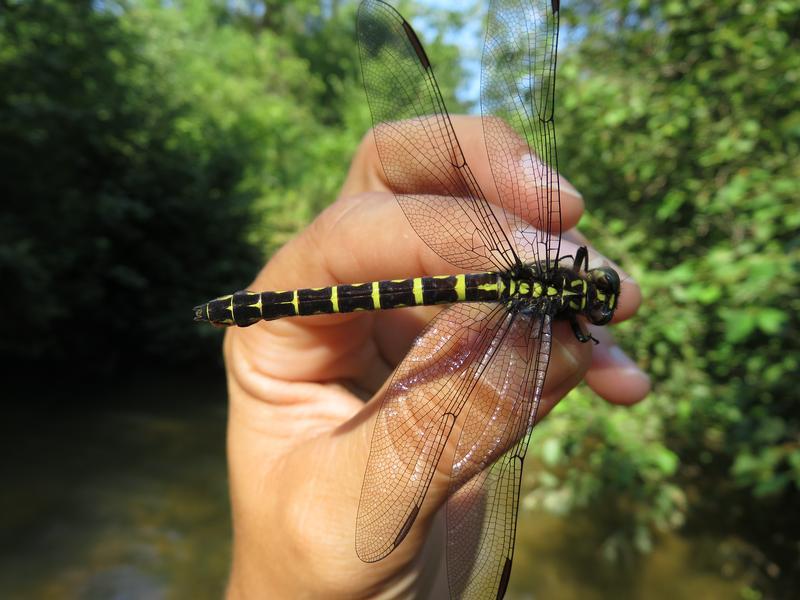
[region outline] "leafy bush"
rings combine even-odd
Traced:
[[[763,567],[778,565],[786,589],[796,581],[800,519],[796,518],[800,491],[800,417],[796,379],[800,359],[798,329],[800,146],[800,7],[797,3],[608,1],[598,11],[563,13],[585,29],[562,56],[559,86],[560,167],[585,195],[592,215],[583,223],[601,249],[627,267],[643,289],[645,302],[637,319],[619,328],[621,341],[655,378],[655,391],[647,403],[626,416],[588,400],[585,393],[562,409],[561,420],[543,427],[542,451],[557,443],[560,465],[569,465],[559,476],[574,504],[608,516],[610,540],[621,517],[638,530],[627,539],[640,547],[650,546],[654,532],[679,526],[688,516],[696,526],[735,530],[768,551]]]
[[[191,306],[209,287],[244,283],[258,256],[240,234],[247,221],[246,206],[254,195],[253,186],[242,182],[255,159],[255,140],[244,119],[232,124],[197,109],[170,78],[168,55],[159,64],[141,50],[146,41],[139,15],[127,20],[92,8],[92,3],[42,2],[14,4],[0,16],[0,162],[6,170],[3,180],[5,209],[0,217],[0,276],[4,282],[6,318],[0,326],[0,350],[5,356],[86,361],[89,365],[135,348],[166,358],[178,349],[192,348],[193,332],[186,326]]]

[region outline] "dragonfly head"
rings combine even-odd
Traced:
[[[585,313],[591,323],[597,325],[606,325],[612,318],[618,303],[621,285],[618,273],[610,267],[599,267],[588,271],[587,276],[591,284],[587,307]]]

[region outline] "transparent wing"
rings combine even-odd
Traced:
[[[552,108],[558,22],[558,2],[492,1],[484,53],[481,99],[486,147],[502,210],[494,212],[464,159],[426,54],[410,26],[394,9],[379,0],[364,0],[359,8],[358,34],[364,80],[375,129],[375,140],[385,175],[410,223],[426,244],[452,265],[472,270],[513,268],[522,259],[550,268],[558,257],[561,222]],[[512,558],[522,462],[539,402],[550,353],[550,320],[488,305],[456,305],[443,311],[427,328],[393,376],[377,417],[359,507],[355,547],[362,560],[375,561],[387,555],[403,540],[417,516],[434,476],[449,477],[448,526],[448,576],[452,597],[496,597],[505,592]],[[440,461],[450,438],[451,461]],[[517,215],[533,215],[531,225]],[[441,462],[453,468],[443,475]]]
[[[379,0],[364,0],[359,7],[357,19],[358,38],[364,83],[374,126],[374,137],[385,175],[411,225],[426,244],[444,259],[457,267],[470,270],[507,270],[519,262],[512,242],[486,199],[465,159],[427,56],[413,29],[391,6]]]
[[[491,0],[482,60],[481,93],[481,109],[484,116],[492,115],[500,118],[484,118],[484,131],[488,156],[498,195],[505,210],[502,216],[508,220],[507,227],[515,233],[515,242],[524,261],[530,256],[534,262],[543,261],[548,269],[554,265],[560,249],[561,212],[554,121],[555,76],[559,20],[559,0]],[[512,169],[507,166],[521,162],[523,169]],[[529,223],[519,218],[521,214],[528,215]]]
[[[451,598],[462,600],[503,598],[507,588],[513,557],[523,461],[529,437],[527,436],[488,469],[481,472],[451,496],[447,505],[447,564],[448,580]]]
[[[373,562],[389,554],[404,538],[416,518],[456,421],[466,403],[476,406],[492,407],[496,401],[488,397],[491,390],[480,385],[484,372],[498,350],[498,340],[503,339],[514,319],[503,307],[484,304],[457,304],[444,309],[415,341],[409,353],[396,370],[381,403],[374,430],[359,504],[356,528],[356,552],[363,561]]]
[[[501,598],[505,592],[512,563],[523,461],[540,400],[549,359],[551,342],[551,322],[549,317],[531,319],[520,316],[504,342],[505,351],[500,351],[483,377],[499,387],[496,396],[500,400],[487,414],[486,409],[469,408],[456,449],[452,470],[450,492],[446,508],[447,528],[447,570],[451,598]]]
[[[531,318],[479,303],[449,306],[427,327],[395,374],[381,405],[374,432],[359,505],[356,532],[356,549],[360,559],[371,562],[384,557],[400,544],[416,518],[434,475],[449,477],[449,492],[459,494],[448,504],[448,544],[477,543],[468,533],[479,534],[481,520],[470,523],[483,500],[481,494],[464,496],[462,491],[472,479],[520,441],[530,429],[541,394],[550,348],[550,318]],[[453,590],[466,587],[472,562],[463,563],[464,555],[448,553],[448,570]],[[503,513],[491,522],[516,519],[514,492],[508,498],[497,491],[496,512]],[[457,439],[453,461],[440,460],[450,437]],[[498,558],[495,551],[480,553],[485,564]],[[496,530],[486,528],[490,545],[500,539]],[[486,577],[488,567],[474,573],[480,579]],[[503,542],[513,546],[513,535]]]

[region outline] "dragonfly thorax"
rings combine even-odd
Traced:
[[[619,295],[620,282],[617,273],[612,268],[605,267],[584,271],[571,267],[559,267],[548,270],[541,265],[524,265],[509,272],[505,283],[508,291],[508,303],[510,307],[527,314],[546,314],[554,318],[567,319],[581,314],[594,325],[604,325],[610,321],[616,308]]]

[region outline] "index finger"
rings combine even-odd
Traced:
[[[429,117],[379,125],[364,137],[356,153],[342,191],[342,195],[353,195],[365,192],[390,191],[399,194],[425,194],[460,197],[467,196],[470,178],[458,160],[461,153],[478,186],[490,204],[515,214],[524,221],[537,226],[549,222],[549,207],[541,201],[543,190],[550,184],[559,186],[561,199],[560,216],[562,231],[576,225],[583,211],[583,197],[564,179],[556,174],[532,153],[526,141],[500,118],[457,115],[450,118],[457,140],[449,140],[433,122],[439,117]],[[494,164],[489,163],[485,130],[487,123],[492,127],[494,143],[502,138],[506,151],[492,153]],[[503,184],[496,182],[494,173],[502,174]],[[508,190],[507,182],[514,182],[514,190]],[[375,138],[380,140],[380,152]],[[387,162],[385,170],[382,160]]]

